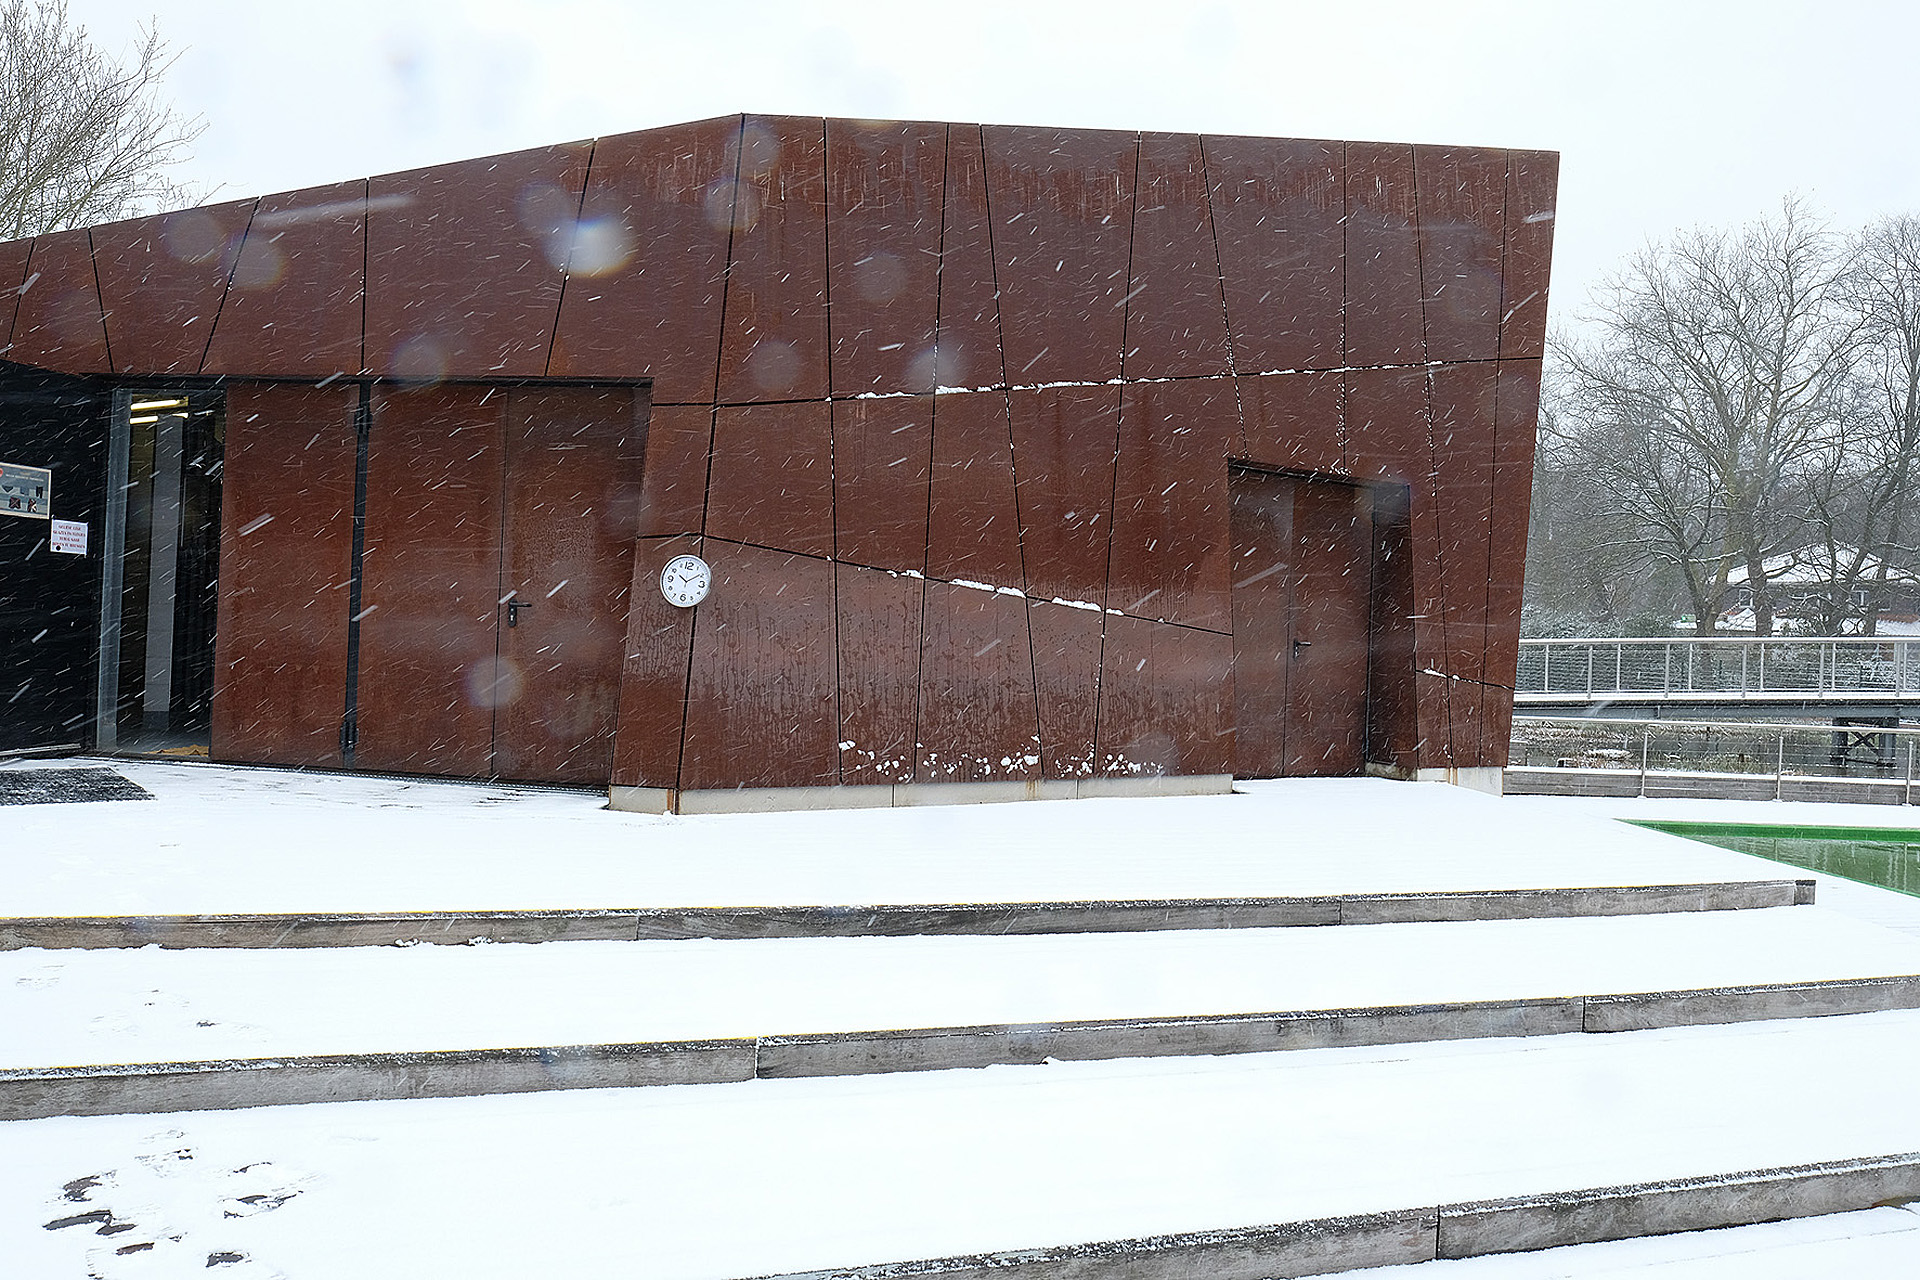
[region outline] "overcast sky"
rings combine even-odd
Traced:
[[[1808,196],[1844,227],[1890,212],[1920,212],[1920,114],[1913,109],[1911,56],[1920,43],[1920,6],[1900,0],[1522,0],[1516,3],[1289,0],[956,0],[942,5],[899,0],[329,0],[311,5],[255,0],[172,0],[157,14],[161,33],[181,55],[165,86],[178,105],[208,122],[183,176],[235,198],[739,111],[1511,146],[1562,152],[1553,309],[1563,319],[1625,254],[1682,226],[1736,224],[1775,208],[1789,190]],[[70,13],[105,49],[121,51],[158,7],[153,0],[70,0]]]

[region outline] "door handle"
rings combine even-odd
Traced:
[[[1301,657],[1302,650],[1311,647],[1312,642],[1296,639],[1291,642],[1291,655],[1292,659],[1297,660]]]
[[[519,611],[533,608],[533,602],[520,600],[516,597],[507,600],[507,624],[509,628],[517,627]]]

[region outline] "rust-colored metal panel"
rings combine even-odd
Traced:
[[[697,607],[680,784],[686,789],[833,785],[839,778],[834,637],[833,567],[828,561],[707,539],[703,547],[714,572],[711,594]]]
[[[1426,360],[1422,329],[1422,284],[1417,225],[1414,158],[1410,145],[1350,143],[1346,147],[1345,333],[1346,363],[1350,366],[1410,364]]]
[[[1107,386],[1072,386],[1012,391],[1009,397],[1014,439],[1014,465],[1021,524],[1021,540],[1028,593],[1039,597],[1100,604],[1106,594],[1120,388]]]
[[[926,573],[943,580],[965,579],[1000,586],[1022,585],[1020,524],[1015,489],[1008,398],[1001,390],[937,395],[933,411],[933,447]]]
[[[25,278],[28,261],[33,247],[31,238],[0,243],[0,358],[11,358],[8,354],[10,337],[21,294],[20,286]]]
[[[369,447],[360,633],[355,766],[369,769],[475,777],[491,774],[495,703],[513,691],[500,684],[495,666],[501,591],[501,514],[506,394],[497,389],[468,384],[377,394]]]
[[[1096,730],[1103,619],[1101,611],[1036,601],[1030,605],[1028,615],[1034,666],[1035,689],[1041,742],[1041,777],[1048,779],[1073,779],[1092,775],[1095,765]]]
[[[924,582],[919,579],[842,564],[835,566],[839,703],[839,781],[847,786],[911,782],[914,777]]]
[[[1208,136],[1203,141],[1236,371],[1242,374],[1314,368],[1338,368],[1343,362],[1343,262],[1345,213],[1345,143]]]
[[[555,375],[652,378],[654,404],[712,403],[715,393],[728,239],[732,225],[735,171],[742,120],[738,115],[599,139],[596,144],[581,216],[569,254],[569,272],[549,371]]]
[[[1417,710],[1414,750],[1421,767],[1452,764],[1449,737],[1451,680],[1426,673],[1444,671],[1446,656],[1441,619],[1445,607],[1440,577],[1439,538],[1432,452],[1429,443],[1428,377],[1425,368],[1351,370],[1346,374],[1347,470],[1356,478],[1406,486],[1408,498],[1405,526],[1406,615],[1413,620],[1412,646]]]
[[[499,634],[492,772],[500,777],[556,783],[605,784],[610,779],[631,579],[646,412],[644,393],[630,388],[533,387],[508,391],[503,565],[506,624]]]
[[[359,180],[262,198],[253,214],[233,265],[231,283],[207,345],[203,373],[290,376],[354,373],[361,369],[367,182]]]
[[[1507,152],[1481,148],[1418,146],[1414,147],[1427,358],[1435,362],[1491,360],[1498,355],[1507,170]]]
[[[1062,381],[1104,382],[1120,375],[1137,150],[1134,134],[1106,131],[990,126],[984,128],[994,253],[994,275],[1000,294],[1006,376],[1013,385],[1028,386]]]
[[[919,686],[919,749],[914,778],[921,782],[1024,781],[1040,777],[1040,749],[1026,602],[1016,596],[934,581],[927,582]]]
[[[827,401],[721,407],[717,414],[707,495],[706,532],[709,536],[831,558],[834,532],[830,413]]]
[[[307,767],[338,767],[341,763],[341,734],[346,708],[347,652],[356,448],[354,413],[359,391],[353,387],[320,388],[235,381],[227,385],[218,609],[211,719],[211,753],[214,760]]]
[[[724,404],[824,398],[828,393],[826,206],[824,120],[816,117],[747,116],[739,144],[739,174],[733,203],[732,234],[720,354],[718,399]]]
[[[1239,377],[1238,390],[1244,425],[1243,457],[1249,461],[1274,468],[1332,474],[1343,470],[1344,405],[1342,375],[1336,371]]]
[[[1528,360],[1500,363],[1493,460],[1492,505],[1487,593],[1486,694],[1483,706],[1482,764],[1502,766],[1506,765],[1517,660],[1540,380],[1540,362]]]
[[[613,785],[676,789],[678,784],[696,608],[679,608],[666,601],[659,588],[659,576],[668,562],[681,554],[703,554],[703,541],[695,536],[642,538],[635,541],[612,776]]]
[[[591,144],[572,143],[379,177],[369,181],[365,362],[373,372],[420,382],[445,377],[511,377],[545,375]]]
[[[988,200],[982,130],[973,124],[948,126],[948,144],[943,192],[943,232],[939,283],[936,381],[939,386],[956,388],[998,386],[1007,380],[1002,354],[999,296],[995,281],[993,251],[994,227]]]
[[[1229,610],[1230,551],[1223,537],[1228,521],[1227,456],[1237,432],[1238,412],[1232,378],[1127,383],[1122,392],[1111,561],[1105,608],[1133,615],[1226,632],[1231,629]]]
[[[1209,195],[1201,139],[1195,135],[1142,134],[1140,144],[1122,366],[1127,378],[1218,376],[1230,371],[1219,261],[1209,207]]]
[[[68,373],[106,373],[111,369],[88,233],[85,229],[41,236],[35,240],[22,285],[7,359]]]
[[[931,392],[936,385],[935,328],[943,270],[941,254],[943,191],[948,126],[941,124],[829,120],[826,127],[828,284],[831,300],[831,391],[839,396],[869,392]]]
[[[1231,772],[1232,684],[1233,639],[1228,635],[1110,615],[1106,618],[1099,705],[1097,773],[1108,776],[1146,776],[1214,774]]]
[[[643,536],[668,536],[685,533],[699,533],[704,519],[714,412],[709,406],[653,406],[647,432],[639,529]]]
[[[109,346],[119,373],[198,373],[255,203],[249,199],[94,227],[92,237]]]
[[[1504,291],[1499,353],[1506,358],[1538,358],[1544,354],[1549,277],[1556,206],[1559,156],[1554,152],[1516,151],[1509,153],[1506,204]]]
[[[842,562],[895,570],[925,571],[927,551],[934,395],[834,401],[831,407],[833,504],[836,558]]]
[[[1436,500],[1446,661],[1443,669],[1459,687],[1451,702],[1451,740],[1457,763],[1472,764],[1480,757],[1481,684],[1485,676],[1489,560],[1493,494],[1496,364],[1490,361],[1438,366],[1431,370],[1432,421],[1436,467]]]

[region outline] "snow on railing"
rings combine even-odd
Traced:
[[[1785,724],[1761,722],[1517,716],[1512,721],[1510,768],[1602,770],[1638,774],[1643,794],[1648,776],[1669,773],[1734,775],[1771,780],[1778,799],[1783,778],[1852,778],[1904,784],[1907,803],[1912,802],[1916,780],[1920,780],[1920,730],[1869,724]]]
[[[1830,697],[1857,694],[1920,695],[1920,639],[1862,637],[1703,637],[1642,639],[1630,638],[1522,639],[1515,689],[1518,699],[1560,696],[1639,700],[1690,695],[1809,695]]]

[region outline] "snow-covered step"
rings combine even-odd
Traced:
[[[276,916],[272,929],[322,917],[396,917],[423,939],[445,918],[457,937],[506,936],[509,923],[570,918],[568,928],[638,930],[642,912],[659,922],[716,908],[760,908],[731,918],[744,927],[770,928],[787,911],[857,920],[861,908],[1009,907],[1008,918],[1047,911],[1043,904],[1200,904],[1383,898],[1414,904],[1433,895],[1536,894],[1541,904],[1566,899],[1568,890],[1641,889],[1623,909],[1646,910],[1666,888],[1755,884],[1775,902],[1801,874],[1772,863],[1599,818],[1572,818],[1447,786],[1368,779],[1302,779],[1246,784],[1246,794],[806,813],[666,817],[608,812],[601,796],[510,787],[232,768],[119,762],[113,766],[153,794],[153,801],[23,806],[8,812],[9,839],[0,850],[0,914],[17,920],[112,919],[140,943],[139,920]],[[902,910],[902,928],[936,927]],[[465,916],[498,917],[463,934]]]
[[[0,917],[0,949],[166,947],[310,948],[435,943],[957,935],[999,935],[1260,928],[1747,910],[1814,902],[1814,880],[1777,878],[1734,881],[1247,898],[999,903],[863,904],[575,910],[13,918]]]
[[[1897,1065],[1920,1059],[1920,1012],[1728,1026],[1215,1058],[1158,1059],[677,1088],[24,1121],[0,1125],[0,1252],[21,1275],[81,1274],[90,1252],[148,1244],[154,1275],[229,1253],[268,1273],[360,1274],[376,1258],[383,1273],[490,1277],[626,1274],[637,1264],[658,1280],[807,1275],[1288,1276],[1853,1210],[1920,1194],[1920,1100]]]
[[[1920,1005],[1920,943],[1815,907],[1758,911],[1289,929],[996,937],[857,938],[295,950],[15,951],[0,961],[0,1118],[907,1071],[1020,1063],[1556,1034],[1853,1013]]]
[[[1908,1204],[1737,1226],[1424,1263],[1416,1267],[1370,1268],[1348,1273],[1349,1280],[1624,1280],[1807,1280],[1814,1277],[1856,1276],[1871,1279],[1920,1276],[1920,1211]]]

